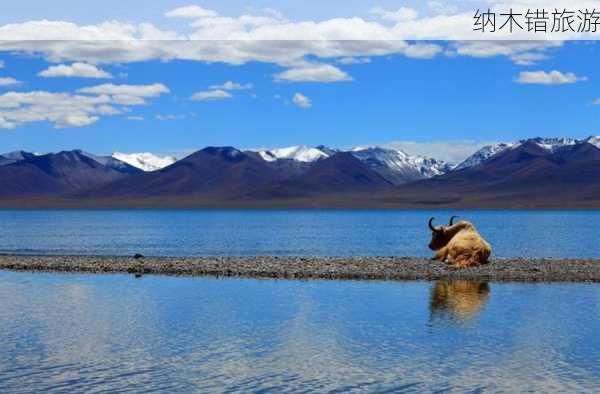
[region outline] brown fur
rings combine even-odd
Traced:
[[[450,226],[438,226],[432,233],[432,239],[428,247],[436,252],[433,259],[448,263],[456,267],[472,267],[487,263],[488,259],[491,254],[491,247],[489,243],[483,239],[476,229],[473,224],[467,221],[462,221]]]

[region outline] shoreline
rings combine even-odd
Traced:
[[[146,274],[157,275],[231,277],[275,279],[301,279],[416,281],[455,280],[468,280],[486,282],[587,282],[600,283],[600,259],[570,259],[528,258],[494,259],[488,264],[473,268],[457,269],[425,258],[403,257],[372,257],[368,256],[336,257],[266,256],[222,257],[148,257],[138,258],[123,256],[45,256],[23,255],[0,255],[0,270],[52,272],[95,273],[124,273],[138,276]]]

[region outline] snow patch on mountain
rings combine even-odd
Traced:
[[[416,180],[428,178],[446,173],[451,169],[451,165],[441,160],[410,155],[400,150],[387,149],[378,147],[357,147],[350,151],[354,156],[363,162],[368,166],[396,184],[400,184]]]
[[[475,166],[480,164],[487,160],[493,156],[510,148],[517,146],[519,144],[511,143],[499,143],[497,144],[484,146],[455,167],[454,166],[454,170],[458,170]]]
[[[600,136],[591,136],[586,139],[583,141],[595,146],[600,149]]]
[[[82,156],[89,158],[106,167],[118,170],[119,171],[125,171],[129,168],[126,163],[110,156],[102,156],[96,155],[80,150],[73,151]]]
[[[545,138],[539,137],[522,140],[518,142],[508,143],[500,143],[483,147],[454,168],[454,170],[460,170],[478,165],[486,161],[492,157],[508,149],[513,149],[527,142],[533,143],[542,148],[552,153],[556,152],[557,150],[566,146],[571,146],[583,143],[589,143],[599,148],[600,148],[600,137],[591,136],[586,139],[580,140],[572,138]]]
[[[158,156],[148,152],[140,153],[134,153],[128,154],[119,152],[114,152],[111,158],[114,158],[146,172],[156,171],[166,167],[176,162],[176,158],[172,156]]]
[[[5,165],[11,164],[24,160],[28,157],[33,156],[35,156],[35,154],[30,153],[23,151],[16,151],[7,153],[3,154],[0,154],[0,166]]]
[[[565,146],[569,146],[577,144],[583,142],[573,138],[546,138],[536,137],[538,138],[529,139],[521,142],[529,141],[534,143],[543,148],[551,152],[555,152],[556,150]]]
[[[289,159],[301,162],[312,162],[330,157],[331,156],[320,149],[309,147],[302,145],[294,146],[269,150],[261,150],[257,152],[265,161],[271,162],[280,159]]]

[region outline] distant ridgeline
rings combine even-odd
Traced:
[[[216,206],[299,207],[461,207],[600,207],[600,138],[591,137],[584,140],[538,138],[484,147],[456,167],[440,160],[409,155],[402,151],[376,147],[360,148],[344,151],[320,146],[313,148],[301,146],[271,150],[243,151],[230,147],[207,147],[180,160],[170,157],[158,157],[148,153],[130,155],[119,153],[109,156],[97,156],[78,150],[41,155],[24,152],[14,152],[0,156],[0,206]]]

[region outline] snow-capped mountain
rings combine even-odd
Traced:
[[[4,154],[0,154],[0,166],[2,165],[6,165],[14,163],[20,161],[24,160],[28,157],[35,156],[34,154],[23,151],[15,151],[8,153]]]
[[[357,147],[347,151],[369,167],[394,184],[399,184],[443,174],[452,168],[449,164],[439,160],[410,155],[402,151],[377,147]],[[324,146],[310,147],[301,145],[289,147],[257,151],[261,158],[268,162],[275,162],[281,158],[303,163],[311,163],[331,157],[336,154],[344,151]]]
[[[309,147],[302,145],[294,146],[269,150],[259,150],[257,153],[266,161],[271,162],[280,159],[289,159],[301,162],[313,162],[317,160],[324,159],[330,156],[330,154],[326,153],[321,149]]]
[[[521,140],[517,142],[501,143],[485,146],[479,150],[455,167],[454,170],[460,170],[478,165],[486,161],[492,157],[508,149],[513,149],[518,147],[527,142],[533,143],[546,150],[553,153],[561,148],[575,145],[583,143],[589,143],[599,148],[600,150],[600,137],[594,136],[587,137],[589,138],[579,140],[572,138],[546,138],[538,137],[529,139]]]
[[[595,146],[600,149],[600,136],[591,136],[587,138],[584,141],[590,144]]]
[[[565,146],[569,146],[584,142],[587,142],[584,140],[579,140],[571,138],[545,138],[538,137],[534,138],[520,141],[520,143],[528,142],[532,142],[545,149],[551,152],[555,152],[556,150]]]
[[[119,171],[126,171],[131,170],[130,164],[111,156],[101,156],[92,154],[81,150],[77,150],[78,153],[93,160],[102,165]]]
[[[119,160],[144,171],[147,172],[155,171],[166,167],[176,162],[177,158],[170,156],[158,156],[151,153],[133,153],[129,154],[118,152],[112,154],[112,158]]]
[[[446,173],[451,169],[451,165],[443,161],[419,156],[410,155],[400,150],[395,150],[376,147],[361,147],[355,148],[350,153],[381,175],[395,184],[400,184],[416,180],[429,178]]]
[[[480,164],[495,155],[506,150],[516,145],[513,143],[499,143],[497,144],[484,146],[455,167],[454,166],[454,170],[458,170],[474,166]]]

